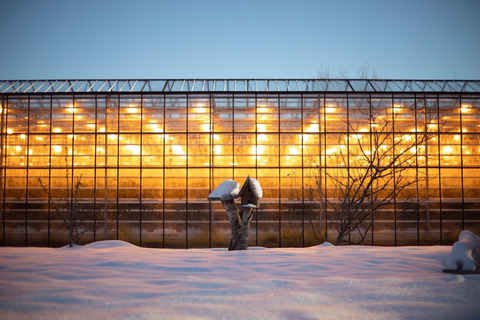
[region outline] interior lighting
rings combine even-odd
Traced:
[[[270,109],[268,108],[263,107],[259,107],[258,109],[257,107],[257,113],[269,113],[270,111]]]
[[[257,132],[267,132],[266,125],[267,124],[257,124]]]
[[[201,107],[197,107],[199,108],[194,108],[195,113],[205,113],[207,112],[207,108]]]
[[[53,148],[51,149],[55,150],[53,151],[58,153],[61,152],[62,149],[61,146],[55,145],[51,147]]]
[[[135,114],[133,113],[137,113],[138,109],[133,107],[129,107],[128,109],[127,107],[127,112],[130,113]]]
[[[394,104],[393,107],[393,111],[394,113],[398,113],[402,111],[403,107],[403,105],[399,104]]]
[[[59,133],[63,130],[60,128],[54,128],[53,131],[55,133]]]
[[[453,148],[450,146],[446,146],[442,149],[443,153],[450,154],[453,152]]]
[[[25,139],[26,138],[25,134],[21,134],[20,137],[21,139]]]
[[[454,135],[454,140],[456,141],[460,141],[461,137],[460,135]]]
[[[126,144],[125,149],[129,151],[134,155],[140,155],[140,146],[136,145],[127,145]]]
[[[338,149],[334,147],[334,148],[327,149],[326,151],[325,151],[327,155],[331,155],[336,153],[338,150]]]
[[[461,113],[469,113],[471,111],[471,107],[470,105],[462,104],[461,107]]]
[[[257,141],[262,142],[266,142],[268,138],[269,137],[265,134],[258,134],[257,137]]]
[[[220,145],[215,145],[214,148],[214,153],[218,155],[218,154],[222,154],[222,146]]]
[[[265,146],[261,145],[257,145],[259,146],[252,146],[251,151],[251,153],[252,155],[257,154],[263,154],[265,150]]]
[[[334,113],[336,112],[336,108],[332,107],[326,107],[325,109],[325,113]]]
[[[99,127],[99,132],[106,132],[106,131],[105,127],[101,127],[100,129]]]
[[[13,130],[11,129],[7,129],[7,134],[13,134]]]
[[[412,139],[412,135],[403,135],[402,138],[402,140],[407,141],[411,141]]]
[[[89,128],[95,128],[95,124],[87,124],[86,126]]]
[[[43,139],[43,137],[41,136],[37,136],[34,138],[38,141],[42,141]]]
[[[112,140],[116,140],[117,139],[117,135],[113,134],[109,134],[111,135],[108,135],[108,138]]]
[[[172,145],[172,152],[177,155],[185,155],[185,153],[183,149],[180,145]]]
[[[310,124],[308,128],[304,131],[307,132],[311,132],[316,133],[314,132],[319,132],[319,124],[317,124],[313,123],[315,124]]]
[[[21,146],[17,146],[15,147],[16,151],[21,151],[22,150]]]
[[[298,155],[300,154],[299,150],[295,147],[290,147],[289,150],[289,154],[292,155]]]

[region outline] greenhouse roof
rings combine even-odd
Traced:
[[[360,79],[121,79],[71,80],[0,80],[0,94],[86,93],[136,93],[183,92],[190,93],[209,92],[250,92],[254,93],[261,92],[310,92],[314,93],[327,92],[385,93],[480,93],[480,80],[403,80],[381,79],[370,80]]]

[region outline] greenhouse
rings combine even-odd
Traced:
[[[335,242],[343,215],[347,203],[352,202],[359,181],[370,180],[367,190],[375,190],[362,199],[361,208],[370,214],[344,242],[372,245],[426,245],[453,244],[462,230],[480,231],[480,81],[464,80],[232,79],[112,80],[36,80],[0,81],[1,110],[0,243],[4,246],[62,246],[68,243],[65,213],[78,215],[82,243],[112,239],[123,240],[139,246],[169,248],[229,247],[231,226],[220,202],[207,200],[208,195],[225,179],[243,183],[248,175],[258,180],[263,190],[263,197],[253,219],[248,243],[253,246],[277,247],[314,245],[324,241]]]

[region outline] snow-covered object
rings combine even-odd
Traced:
[[[263,197],[263,191],[259,182],[255,179],[250,177],[250,184],[252,188],[252,189],[256,195],[259,199]]]
[[[211,200],[232,199],[237,198],[239,191],[240,193],[241,186],[240,184],[232,180],[224,180],[208,197],[208,199]]]
[[[475,272],[480,264],[480,237],[469,231],[462,231],[459,236],[459,240],[453,246],[451,252],[448,257],[445,268],[446,271],[471,272]]]

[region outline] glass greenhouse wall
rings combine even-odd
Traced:
[[[313,245],[321,241],[335,242],[337,231],[332,220],[333,204],[341,189],[338,182],[365,168],[365,160],[374,156],[378,150],[402,156],[408,169],[402,172],[401,181],[412,181],[375,215],[363,243],[377,245],[428,245],[453,243],[463,228],[480,233],[480,98],[478,82],[471,83],[472,90],[413,90],[364,88],[356,90],[352,85],[330,90],[297,85],[296,90],[283,90],[268,83],[261,88],[247,84],[241,89],[230,89],[222,82],[223,90],[204,87],[199,91],[182,87],[134,91],[133,80],[121,88],[109,82],[110,92],[86,89],[94,86],[92,81],[81,89],[67,83],[64,91],[56,88],[51,80],[42,90],[33,82],[3,83],[1,122],[1,244],[5,246],[61,246],[68,243],[68,235],[57,210],[73,205],[84,215],[81,226],[86,232],[81,239],[82,243],[117,238],[140,246],[176,248],[205,247],[228,247],[230,236],[229,222],[221,203],[206,200],[209,193],[224,180],[233,179],[242,184],[249,174],[261,183],[264,195],[253,221],[249,241],[251,245],[272,247]],[[400,183],[398,176],[382,192],[387,193]],[[358,234],[352,233],[348,239],[352,244],[358,242]]]

